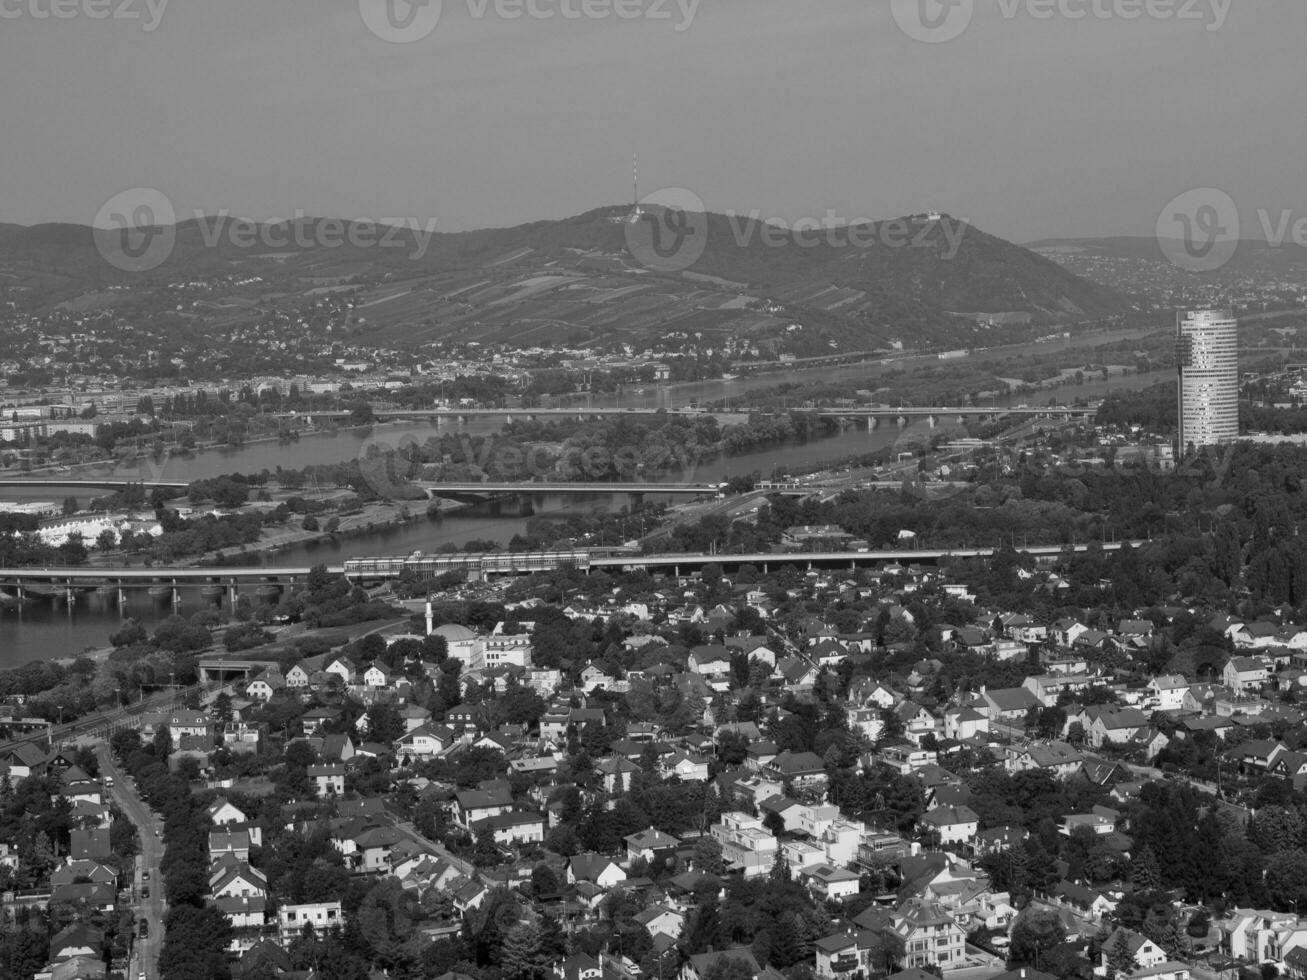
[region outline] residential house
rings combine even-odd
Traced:
[[[1124,934],[1127,945],[1138,967],[1144,969],[1156,967],[1167,961],[1167,957],[1163,950],[1150,940],[1139,933],[1118,927],[1102,942],[1101,967],[1106,968],[1109,956],[1114,949],[1118,935]]]
[[[641,925],[654,937],[663,936],[674,940],[679,938],[685,923],[685,916],[679,912],[664,905],[653,905],[632,917],[635,921]]]
[[[1164,711],[1181,710],[1184,700],[1184,696],[1190,686],[1187,681],[1182,675],[1160,675],[1151,679],[1147,686],[1152,707],[1156,710]]]
[[[905,967],[921,967],[937,964],[945,970],[951,969],[965,958],[965,933],[963,929],[938,903],[914,898],[904,903],[893,915],[893,928],[903,942],[904,950],[903,963]]]
[[[169,714],[167,721],[169,732],[174,745],[178,745],[183,737],[190,736],[205,738],[211,736],[211,722],[209,717],[204,711],[180,709]]]
[[[345,766],[338,764],[316,764],[307,767],[308,777],[313,784],[317,795],[321,798],[332,796],[343,796],[345,791]]]
[[[301,935],[306,925],[311,925],[316,933],[320,934],[335,926],[343,924],[343,913],[340,901],[293,904],[284,904],[278,907],[278,937],[281,945],[286,948]]]
[[[828,779],[824,761],[814,752],[792,752],[787,750],[778,754],[766,768],[766,772],[773,778],[783,782],[791,782],[797,787],[807,787],[824,785]]]
[[[286,679],[279,670],[270,668],[259,675],[246,686],[246,696],[255,700],[264,701],[270,700],[276,693],[287,686]]]
[[[1222,673],[1222,679],[1225,686],[1238,693],[1258,690],[1268,681],[1271,671],[1271,663],[1263,658],[1255,657],[1236,656],[1227,661]]]
[[[749,977],[758,977],[763,971],[749,947],[743,946],[720,951],[709,952],[693,955],[687,958],[676,980],[706,980],[710,976],[721,972],[723,961],[734,961],[740,964]]]
[[[509,812],[513,809],[513,799],[511,787],[507,780],[488,780],[480,783],[478,789],[456,792],[454,813],[456,821],[467,829],[479,820]]]
[[[760,877],[769,873],[774,863],[779,841],[764,825],[761,819],[739,811],[729,811],[722,814],[719,822],[711,826],[710,832],[721,844],[723,857],[729,867],[742,872],[745,877]]]
[[[625,839],[628,861],[643,860],[651,864],[675,857],[680,841],[674,836],[668,835],[651,827],[645,830],[629,835]]]
[[[488,817],[473,823],[471,830],[476,836],[488,831],[496,842],[505,845],[543,843],[545,835],[545,820],[542,814],[534,812],[511,811],[500,815]]]
[[[566,874],[567,883],[589,882],[603,889],[610,888],[626,880],[627,876],[624,870],[613,859],[594,853],[576,854],[570,859]]]
[[[986,707],[986,715],[991,722],[998,721],[1018,725],[1023,723],[1031,707],[1038,708],[1043,706],[1038,697],[1025,687],[989,690],[982,686],[979,694]]]
[[[409,731],[396,740],[393,746],[396,758],[405,759],[430,760],[451,748],[455,741],[454,732],[446,726],[433,726],[428,724]]]
[[[835,867],[828,863],[821,863],[811,867],[803,868],[799,874],[799,879],[812,893],[819,900],[833,900],[840,901],[857,895],[860,890],[860,874],[843,868]]]
[[[932,831],[938,834],[941,845],[962,844],[970,846],[973,842],[978,829],[979,816],[967,806],[940,806],[926,812],[919,818],[918,827],[924,831]]]

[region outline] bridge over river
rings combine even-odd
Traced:
[[[360,584],[373,585],[395,580],[407,573],[428,577],[461,570],[479,576],[528,574],[568,568],[586,572],[604,570],[616,572],[639,569],[691,574],[712,563],[732,570],[748,564],[764,571],[787,565],[809,568],[859,568],[896,562],[929,563],[994,555],[996,548],[924,549],[913,550],[817,551],[738,554],[645,554],[612,549],[525,552],[455,553],[350,559],[342,565],[327,566],[328,571]],[[125,589],[144,588],[179,603],[182,588],[199,588],[214,599],[228,595],[234,604],[238,589],[251,588],[266,599],[274,599],[286,591],[304,586],[312,569],[305,567],[156,567],[0,568],[0,593],[19,599],[41,596],[60,600],[88,590],[122,599]],[[1122,542],[1020,547],[1016,551],[1036,557],[1055,558],[1070,547],[1078,553],[1097,546],[1109,551],[1121,549]]]

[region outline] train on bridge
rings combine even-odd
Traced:
[[[566,567],[587,570],[591,567],[592,552],[588,550],[558,550],[552,551],[485,553],[452,553],[429,555],[418,552],[408,556],[355,558],[344,563],[344,575],[353,582],[372,583],[394,580],[409,574],[421,579],[436,577],[443,574],[463,572],[473,576],[497,574],[526,574],[549,571]]]

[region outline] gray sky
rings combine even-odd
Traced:
[[[878,218],[937,208],[1009,239],[1151,233],[1166,202],[1189,188],[1211,186],[1231,193],[1250,223],[1258,208],[1307,215],[1304,175],[1307,6],[1302,0],[1173,0],[1196,18],[1122,18],[1116,8],[1145,0],[978,0],[968,29],[948,43],[926,44],[900,30],[888,0],[703,0],[684,31],[683,0],[668,0],[668,19],[500,17],[496,0],[445,0],[439,25],[422,41],[389,44],[367,29],[357,0],[171,0],[153,32],[145,0],[126,0],[137,20],[94,20],[81,11],[97,0],[0,0],[0,222],[92,221],[104,200],[130,187],[158,187],[186,218],[196,209],[263,218],[295,214],[436,220],[445,231],[565,216],[630,199],[630,154],[641,153],[641,191],[688,187],[714,211],[758,211],[763,218]],[[35,18],[53,2],[70,2],[79,16],[63,20]],[[579,9],[584,0],[533,0],[543,10]],[[1075,21],[1057,13],[1057,3],[1089,14]],[[1052,19],[1034,16],[1051,2]]]

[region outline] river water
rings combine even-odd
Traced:
[[[250,473],[358,458],[371,444],[396,445],[409,437],[422,441],[434,434],[452,432],[486,436],[499,430],[499,421],[480,419],[460,425],[452,421],[395,424],[311,435],[290,443],[268,442],[139,464],[135,471],[116,470],[111,478],[184,483],[234,472]],[[69,656],[103,644],[125,614],[153,623],[174,612],[167,599],[155,600],[142,591],[131,593],[125,610],[103,596],[82,595],[72,604],[42,600],[0,606],[0,670],[33,660]],[[445,544],[487,539],[505,544],[516,534],[523,533],[528,519],[507,503],[497,513],[488,506],[446,513],[439,519],[421,518],[405,525],[360,536],[298,545],[267,559],[268,563],[289,566],[335,563],[354,556],[406,554],[416,550],[433,551]],[[922,419],[902,430],[890,424],[872,431],[856,426],[810,443],[706,461],[685,477],[695,482],[720,482],[735,474],[760,473],[767,479],[779,470],[807,469],[828,461],[872,452],[901,440],[911,443],[934,433]],[[668,386],[640,395],[630,392],[593,400],[592,407],[641,407],[640,398],[670,408],[725,398],[790,381],[867,379],[877,368],[866,364],[775,372],[749,378]],[[1012,398],[1010,402],[1046,403],[1051,395],[1059,401],[1099,398],[1111,390],[1144,388],[1170,378],[1168,372],[1158,371]],[[534,504],[536,516],[558,518],[628,505],[626,495],[561,496],[540,498]],[[60,491],[0,489],[0,500],[60,500]],[[181,613],[196,611],[205,602],[196,591],[184,592]],[[84,501],[97,494],[79,494]],[[1033,351],[1047,345],[1029,345]]]

